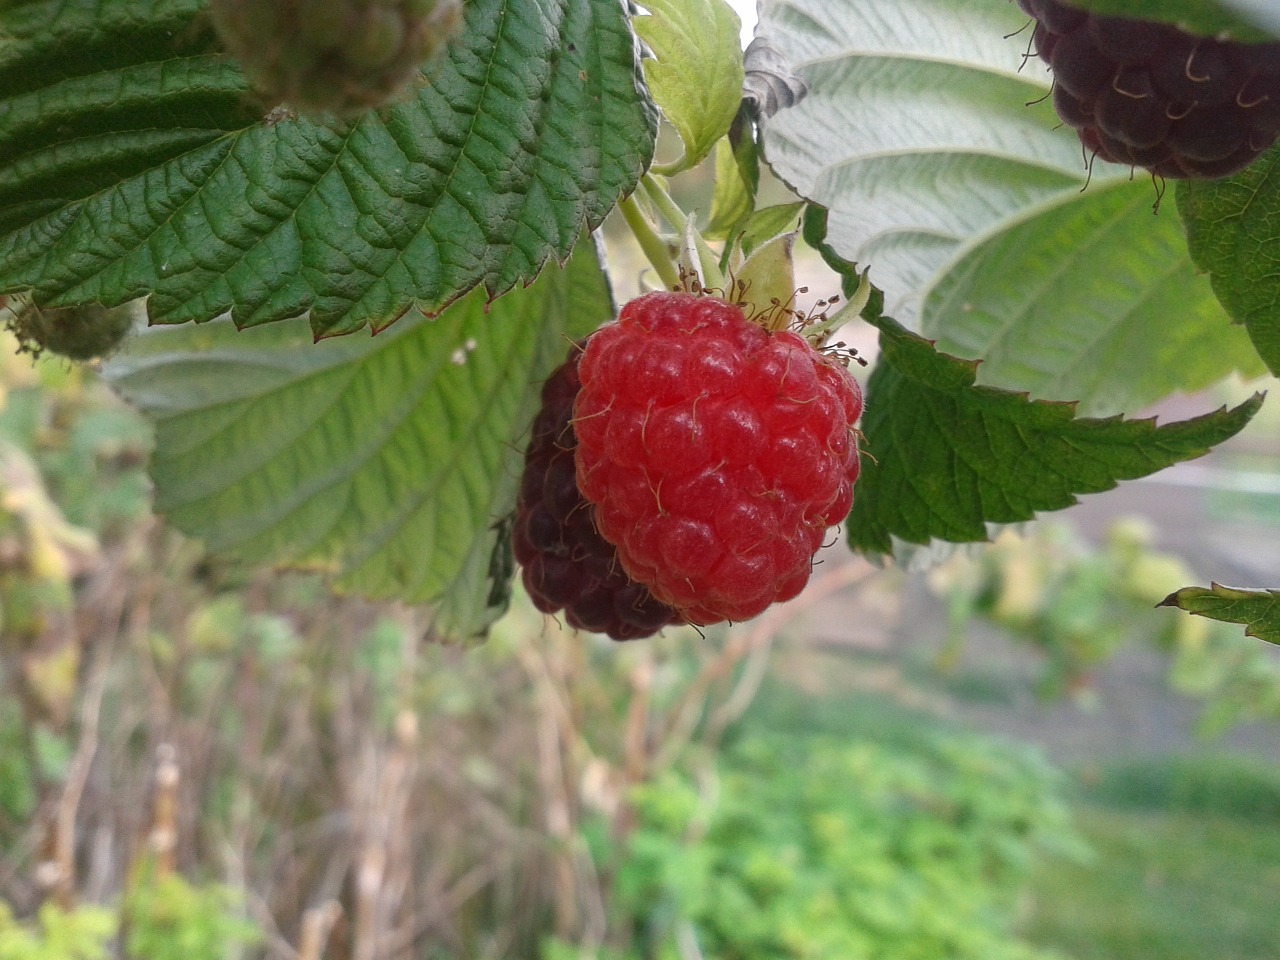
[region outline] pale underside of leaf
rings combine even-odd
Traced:
[[[802,195],[829,208],[828,241],[845,258],[870,265],[872,279],[886,291],[886,309],[956,353],[984,358],[981,380],[1047,398],[1080,401],[1082,412],[1096,415],[1144,406],[1176,390],[1195,390],[1237,369],[1252,375],[1261,370],[1241,331],[1230,326],[1207,283],[1194,275],[1171,203],[1153,217],[1156,189],[1142,173],[1095,161],[1090,175],[1076,135],[1062,126],[1046,101],[1052,76],[1035,56],[1022,63],[1029,40],[1025,16],[1006,0],[930,0],[904,5],[886,0],[780,0],[766,8],[764,30],[810,84],[809,97],[766,123],[765,152],[772,167]],[[1091,224],[1092,233],[1067,250],[1072,228]],[[1100,366],[1099,355],[1119,346],[1125,355]]]
[[[991,384],[1012,383],[1040,398],[1082,397],[1081,414],[1102,415],[1151,404],[1175,391],[1193,391],[1210,386],[1232,369],[1253,377],[1266,372],[1243,327],[1232,324],[1214,296],[1207,277],[1188,268],[1184,235],[1171,210],[1153,218],[1149,182],[1114,181],[1092,187],[1090,203],[1080,203],[1074,194],[1053,205],[1035,207],[1034,216],[964,249],[926,293],[925,334],[936,337],[939,349],[964,356],[983,357],[977,380]]]
[[[1246,328],[1254,347],[1272,373],[1280,373],[1280,278],[1274,265],[1280,250],[1280,143],[1238,174],[1220,180],[1180,183],[1177,196],[1178,208],[1185,225],[1189,248],[1197,265],[1207,273],[1216,294],[1230,314]]]
[[[784,0],[767,8],[763,30],[791,56],[793,65],[810,83],[810,95],[796,107],[782,111],[765,126],[768,160],[801,194],[830,208],[828,240],[847,258],[872,262],[889,310],[909,324],[915,321],[923,285],[969,238],[992,229],[1021,208],[1080,188],[1088,174],[1074,136],[1053,129],[1057,122],[1048,105],[1023,106],[1047,93],[1050,78],[1036,61],[1021,62],[1026,40],[1002,38],[1022,25],[1022,14],[1002,0],[925,0],[921,3]],[[912,260],[906,256],[916,244],[921,250]],[[917,305],[904,315],[904,305],[914,299]],[[895,255],[879,255],[887,244]]]
[[[1223,5],[1234,12],[1250,24],[1265,32],[1271,38],[1280,38],[1280,6],[1275,5],[1274,0],[1223,0]]]
[[[541,380],[563,359],[570,340],[584,335],[611,315],[610,295],[589,243],[565,270],[550,268],[530,287],[510,292],[486,308],[484,295],[477,291],[431,320],[418,313],[376,337],[345,337],[313,343],[305,321],[290,321],[238,332],[229,322],[149,330],[106,366],[107,375],[157,426],[152,468],[158,509],[181,530],[204,540],[211,549],[255,561],[323,569],[335,575],[335,586],[371,597],[440,602],[451,630],[473,634],[496,612],[488,608],[488,571],[500,521],[512,510],[524,430],[536,409]]]

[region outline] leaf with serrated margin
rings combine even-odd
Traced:
[[[1272,39],[1269,35],[1256,27],[1256,17],[1248,17],[1249,4],[1240,0],[1226,0],[1222,3],[1211,0],[1068,0],[1070,5],[1101,15],[1162,22],[1171,24],[1196,35],[1211,37],[1225,37],[1248,42]],[[1232,11],[1233,6],[1240,15]]]
[[[490,578],[510,569],[494,551],[506,551],[501,522],[513,508],[525,431],[537,405],[541,382],[565,357],[569,344],[612,316],[611,295],[589,241],[563,269],[548,267],[532,286],[511,291],[489,305],[477,290],[433,319],[412,315],[375,337],[344,337],[313,343],[307,324],[299,319],[238,332],[228,321],[146,330],[105,366],[106,377],[156,424],[156,444],[151,466],[158,509],[179,529],[204,541],[211,549],[247,559],[329,571],[338,588],[372,597],[438,604],[442,630],[469,636],[495,617],[502,592]]]
[[[887,317],[868,316],[880,330],[880,357],[869,381],[861,428],[864,434],[862,469],[848,526],[851,546],[869,555],[892,553],[894,539],[919,545],[938,540],[956,543],[988,540],[987,525],[1028,521],[1041,512],[1063,509],[1077,502],[1077,495],[1109,490],[1120,480],[1146,476],[1177,462],[1198,457],[1244,428],[1263,401],[1259,394],[1229,412],[1225,408],[1194,419],[1157,426],[1154,420],[1076,419],[1074,404],[1031,400],[1024,394],[975,385],[977,363],[938,353],[933,344]]]
[[[153,323],[207,320],[230,311],[237,325],[249,326],[309,314],[317,337],[387,326],[416,303],[431,314],[479,284],[492,296],[532,279],[549,259],[563,261],[585,226],[594,227],[636,182],[652,158],[655,118],[641,79],[637,44],[620,0],[469,0],[463,34],[408,100],[346,126],[292,119],[269,125],[248,110],[247,86],[233,63],[217,53],[199,0],[39,0],[0,10],[0,279],[0,292],[32,288],[42,304],[119,303],[146,295]]]
[[[740,35],[742,22],[725,0],[644,0],[642,5],[649,14],[633,18],[634,29],[656,58],[644,61],[645,76],[652,96],[683,141],[685,153],[678,161],[663,166],[661,172],[668,176],[693,167],[710,153],[716,142],[727,133],[741,102],[744,73]]]
[[[1246,625],[1246,635],[1280,645],[1280,590],[1255,590],[1235,588],[1213,582],[1209,588],[1185,587],[1166,597],[1158,606],[1176,607],[1193,614],[1219,621]]]
[[[1051,399],[1079,401],[1082,414],[1103,415],[1148,405],[1173,392],[1199,389],[1235,371],[1254,375],[1260,368],[1244,330],[1231,324],[1204,277],[1197,277],[1170,202],[1154,217],[1155,186],[1123,167],[1094,162],[1091,182],[1077,135],[1062,125],[1047,99],[1053,77],[1036,57],[1023,62],[1029,38],[1024,14],[1006,0],[787,0],[766,6],[761,29],[810,86],[807,98],[763,123],[765,154],[772,168],[802,196],[831,209],[828,242],[847,259],[869,264],[893,315],[958,355],[984,357],[979,381]]]
[[[1178,208],[1185,226],[1190,252],[1198,268],[1208,273],[1215,293],[1232,317],[1244,325],[1259,355],[1273,374],[1280,375],[1280,241],[1280,145],[1276,146],[1239,174],[1219,180],[1181,182],[1177,189]]]

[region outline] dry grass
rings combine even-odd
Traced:
[[[521,606],[499,626],[489,644],[470,650],[438,644],[423,612],[330,597],[315,578],[265,572],[250,576],[209,563],[190,544],[147,523],[110,548],[79,587],[73,639],[82,652],[71,714],[61,723],[25,713],[27,765],[39,798],[26,822],[0,822],[0,897],[28,916],[42,901],[111,903],[119,899],[141,854],[194,880],[217,880],[242,891],[247,915],[265,931],[264,957],[393,960],[427,957],[531,957],[548,934],[591,948],[625,936],[611,927],[609,903],[614,865],[593,861],[580,830],[585,817],[605,818],[615,839],[624,839],[632,825],[628,791],[673,765],[706,762],[719,739],[750,703],[766,669],[774,639],[803,608],[865,579],[866,567],[831,565],[801,600],[731,632],[675,630],[653,642],[619,645],[566,632]],[[58,763],[47,758],[51,742],[66,753]]]

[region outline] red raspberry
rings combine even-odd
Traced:
[[[593,333],[578,364],[582,387],[574,406],[578,488],[593,505],[600,534],[614,544],[625,572],[694,624],[747,620],[774,603],[795,597],[809,580],[812,559],[829,527],[848,515],[859,464],[854,425],[862,406],[861,390],[843,365],[816,352],[804,338],[790,331],[772,333],[746,320],[740,309],[715,298],[657,291],[627,303],[618,322]]]
[[[535,419],[532,438],[527,449],[512,538],[515,557],[522,566],[522,580],[537,609],[549,614],[564,609],[566,620],[576,628],[609,635],[617,641],[649,636],[668,624],[682,622],[677,612],[655,600],[646,588],[629,580],[618,563],[614,547],[599,536],[592,519],[590,505],[579,495],[574,476],[575,435],[571,423],[573,404],[580,387],[576,366],[581,346],[572,347],[568,358],[543,385],[541,410]]]

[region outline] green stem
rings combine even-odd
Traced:
[[[690,168],[687,164],[687,155],[682,155],[681,159],[669,163],[655,164],[650,168],[652,173],[664,177],[672,177],[684,172]]]
[[[656,178],[651,174],[646,174],[641,182],[647,197],[664,219],[668,221],[684,243],[685,231],[689,228],[689,217],[674,201]],[[704,283],[709,288],[725,290],[726,281],[717,256],[695,229],[694,238],[698,263]]]
[[[642,179],[641,184],[650,201],[662,216],[677,233],[684,232],[687,215],[675,202],[668,193],[651,173],[647,173]]]
[[[656,232],[643,213],[632,194],[619,202],[619,209],[650,263],[668,289],[680,287],[680,278],[675,266],[670,257],[667,245]]]

